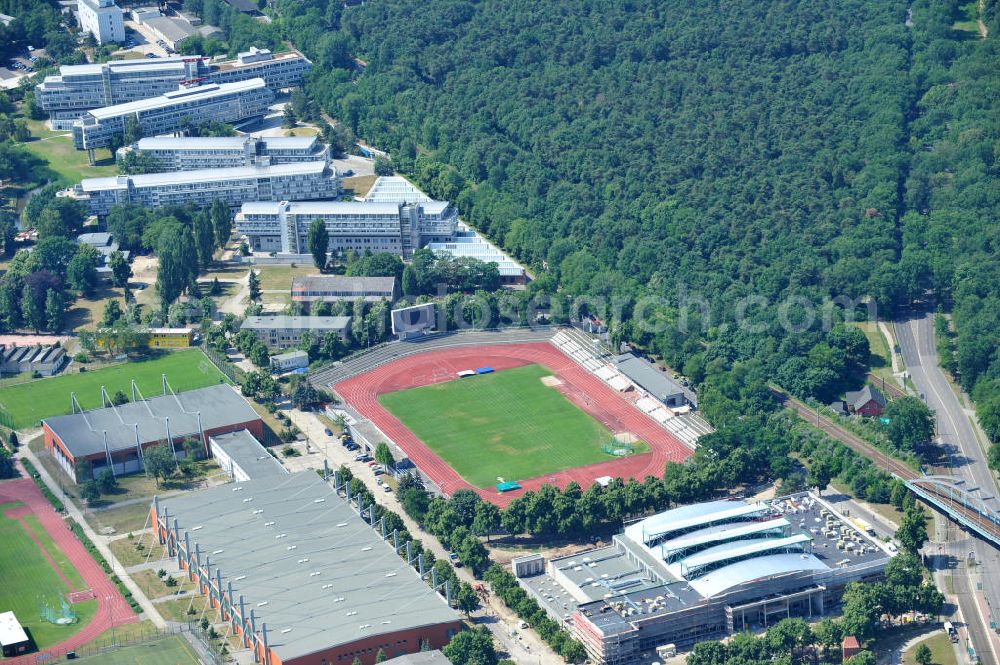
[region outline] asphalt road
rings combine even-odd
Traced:
[[[950,456],[952,474],[964,479],[967,491],[978,487],[978,496],[994,509],[998,508],[996,481],[986,463],[986,455],[977,438],[970,417],[939,367],[934,338],[933,313],[919,313],[894,322],[896,336],[906,368],[914,385],[937,417],[938,442]],[[959,595],[962,614],[968,626],[970,639],[983,663],[1000,663],[997,634],[990,629],[989,622],[1000,621],[1000,549],[978,538],[968,538],[969,551],[974,552],[978,565],[969,567],[967,575],[970,593]],[[952,529],[948,540],[965,539],[964,535]],[[968,552],[953,552],[955,556],[968,556]],[[955,549],[945,542],[943,551]],[[928,549],[940,552],[936,544]],[[992,608],[998,608],[995,617]]]

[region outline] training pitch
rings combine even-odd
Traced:
[[[379,402],[468,482],[480,488],[488,488],[498,483],[498,478],[518,481],[613,459],[601,449],[610,443],[613,434],[599,422],[578,408],[554,386],[542,381],[553,373],[537,363],[521,367],[380,395]],[[645,452],[649,447],[637,443],[635,452]]]
[[[114,651],[103,653],[97,656],[83,658],[76,661],[82,664],[95,665],[198,665],[201,661],[197,658],[192,649],[183,637],[175,635],[156,641],[127,647]]]
[[[131,380],[135,379],[140,391],[146,398],[162,394],[161,375],[166,374],[171,388],[177,392],[204,387],[228,380],[200,350],[174,352],[150,360],[126,363],[83,373],[76,371],[80,364],[74,363],[69,373],[11,386],[0,390],[0,409],[11,417],[15,429],[30,427],[43,418],[71,413],[70,393],[75,393],[78,403],[85,409],[101,407],[100,389],[103,385],[110,397],[119,389],[131,398]]]
[[[72,610],[78,615],[78,621],[69,625],[56,625],[40,618],[41,604],[45,602],[56,611],[60,611],[60,600],[71,590],[70,586],[78,590],[87,586],[63,552],[59,549],[35,516],[19,502],[0,503],[0,580],[0,607],[5,611],[12,610],[40,649],[59,643],[81,630],[93,617],[97,608],[97,601],[92,599],[71,605]]]

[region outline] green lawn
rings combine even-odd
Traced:
[[[945,633],[941,632],[921,642],[920,644],[925,644],[930,648],[932,655],[932,663],[935,665],[956,665],[956,659],[953,647]],[[918,644],[904,654],[904,661],[905,665],[916,665],[915,654]]]
[[[44,557],[19,520],[6,517],[3,513],[14,504],[0,505],[0,564],[0,606],[5,610],[12,610],[40,649],[56,644],[75,634],[95,616],[98,601],[90,600],[71,605],[80,618],[76,623],[64,626],[55,625],[39,618],[43,600],[58,611],[61,599],[69,590],[49,561]],[[79,576],[33,515],[28,515],[26,521],[46,551],[63,573],[79,590],[83,588]]]
[[[290,292],[292,277],[318,274],[318,270],[310,263],[306,264],[286,265],[263,265],[254,267],[261,281],[261,289],[265,291],[272,290],[278,290]]]
[[[81,658],[75,661],[82,664],[103,665],[197,665],[201,662],[197,657],[188,642],[181,635],[173,635],[159,640],[128,647],[94,656]]]
[[[106,149],[100,149],[96,151],[97,164],[93,166],[89,164],[86,151],[78,151],[73,146],[72,139],[68,134],[42,130],[37,133],[33,133],[34,139],[22,144],[30,152],[47,161],[49,168],[67,184],[74,184],[85,178],[118,175],[112,154]]]
[[[98,370],[79,373],[73,368],[69,373],[0,389],[0,408],[12,417],[17,429],[32,426],[42,418],[71,413],[70,393],[75,392],[79,404],[86,409],[99,407],[101,403],[100,387],[104,385],[110,396],[119,389],[131,395],[130,380],[135,379],[140,390],[147,398],[161,393],[161,374],[166,374],[171,387],[177,392],[216,384],[225,378],[199,349],[169,353],[150,360],[124,363]]]
[[[471,484],[483,488],[492,487],[500,476],[508,481],[516,481],[611,459],[600,448],[611,440],[611,432],[573,404],[556,388],[544,385],[541,379],[552,374],[539,364],[522,367],[382,395],[379,399],[382,405]]]

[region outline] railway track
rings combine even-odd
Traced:
[[[972,529],[995,544],[1000,544],[1000,523],[975,508],[975,504],[965,497],[957,485],[951,489],[926,481],[925,476],[874,447],[862,438],[840,426],[829,418],[819,414],[810,406],[772,386],[771,393],[787,408],[791,409],[803,420],[823,431],[861,455],[872,460],[881,468],[902,481],[922,499],[934,504],[959,525]]]

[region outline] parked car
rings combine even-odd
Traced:
[[[449,559],[453,566],[459,568],[463,565],[459,559],[458,555],[453,552],[449,554]]]
[[[328,436],[333,436],[333,432],[332,431],[330,428],[324,428],[324,433]]]
[[[380,467],[374,467],[373,472],[375,476],[383,475],[386,472]]]
[[[376,478],[376,484],[380,486],[383,485],[383,482],[381,478]]]
[[[383,487],[383,491],[387,493],[391,493],[392,492],[392,488],[387,484],[386,483]]]

